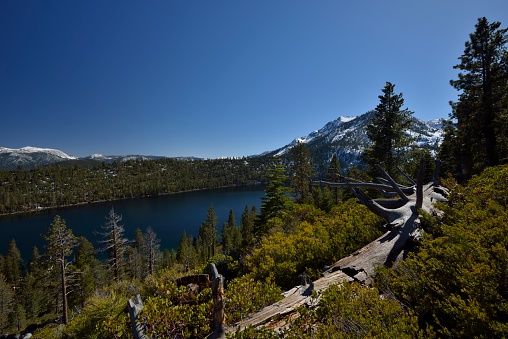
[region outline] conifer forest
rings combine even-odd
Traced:
[[[176,249],[161,248],[158,236],[151,228],[137,229],[132,240],[126,237],[121,212],[111,208],[100,232],[101,241],[95,243],[73,234],[72,226],[58,215],[44,231],[44,248],[34,247],[32,253],[20,253],[14,238],[0,253],[0,334],[31,333],[33,338],[138,338],[139,330],[148,338],[508,338],[508,124],[508,30],[501,23],[479,18],[455,67],[459,75],[449,83],[457,92],[457,100],[451,103],[451,114],[445,122],[445,136],[437,154],[421,149],[404,131],[410,126],[412,111],[404,107],[404,94],[389,80],[379,91],[379,103],[366,132],[373,145],[362,152],[363,166],[341,166],[336,154],[325,164],[325,173],[319,173],[304,142],[297,142],[287,157],[253,157],[237,159],[195,160],[162,159],[83,166],[75,164],[42,166],[29,170],[0,171],[0,214],[28,213],[55,207],[215,188],[266,183],[265,194],[260,206],[246,206],[241,216],[231,210],[227,222],[219,224],[213,205],[208,210],[196,237],[183,232]],[[297,296],[306,300],[263,322],[253,321],[279,303],[287,302],[298,286],[307,288]],[[387,258],[377,265],[377,243],[391,244],[390,234],[401,241],[387,251]],[[126,304],[138,296],[143,305],[133,321]],[[321,288],[324,279],[340,272],[344,278]],[[215,268],[224,280],[224,285],[216,290]],[[217,330],[217,314],[222,314],[221,328]]]

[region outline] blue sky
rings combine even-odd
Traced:
[[[0,146],[12,148],[31,146],[55,148],[76,156],[86,156],[93,153],[215,157],[253,155],[278,148],[317,129],[340,116],[360,115],[375,107],[386,81],[394,82],[396,92],[403,92],[406,107],[423,120],[447,117],[450,110],[448,102],[456,99],[457,93],[448,83],[458,73],[453,69],[478,18],[484,16],[491,22],[500,20],[503,28],[508,26],[508,0],[348,1],[183,1],[178,0],[150,1],[0,1]]]

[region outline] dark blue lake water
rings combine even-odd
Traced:
[[[264,194],[264,186],[249,187],[232,188],[181,193],[155,197],[140,198],[118,201],[89,204],[43,211],[37,213],[4,217],[0,217],[0,254],[5,255],[7,250],[8,243],[14,238],[25,262],[30,259],[33,246],[37,246],[42,253],[45,242],[41,235],[45,233],[56,215],[60,215],[76,236],[84,236],[93,243],[96,248],[100,247],[97,241],[101,237],[95,233],[100,232],[109,211],[113,206],[116,213],[123,216],[122,224],[125,229],[125,236],[132,240],[136,228],[140,228],[144,233],[149,225],[161,240],[161,248],[176,249],[180,238],[184,230],[190,235],[197,236],[201,223],[206,219],[206,215],[212,203],[219,219],[219,233],[222,227],[223,223],[227,221],[230,209],[234,211],[237,224],[240,223],[242,213],[246,205],[250,208],[255,205],[259,209],[261,205],[261,198]]]

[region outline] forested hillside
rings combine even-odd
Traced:
[[[166,159],[104,163],[97,166],[87,167],[74,166],[66,167],[60,165],[42,166],[32,170],[0,171],[0,214],[33,211],[37,209],[100,201],[123,199],[143,196],[164,194],[203,189],[209,189],[228,186],[256,184],[263,181],[267,166],[265,158],[244,158],[240,159],[222,159],[191,161],[186,160]]]

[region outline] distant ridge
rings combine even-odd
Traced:
[[[365,148],[371,145],[366,133],[366,127],[375,112],[370,111],[358,116],[342,116],[326,124],[320,129],[312,132],[306,136],[296,138],[288,144],[275,150],[250,157],[268,157],[279,156],[285,158],[290,156],[290,149],[298,142],[302,142],[307,145],[318,171],[321,172],[331,159],[333,154],[337,154],[342,167],[346,166],[361,165],[361,154]],[[0,170],[12,170],[21,166],[27,169],[57,163],[84,164],[88,166],[102,162],[111,163],[117,161],[122,162],[132,160],[149,160],[167,158],[163,156],[141,155],[110,155],[94,154],[81,158],[70,155],[60,150],[27,146],[19,149],[4,148],[0,146]],[[444,133],[442,126],[442,119],[431,120],[426,122],[413,117],[412,126],[406,133],[415,138],[418,146],[436,153],[443,139]],[[173,157],[172,159],[191,161],[198,161],[204,159],[195,157]]]
[[[163,156],[139,155],[109,155],[95,154],[85,157],[78,157],[70,155],[62,151],[56,149],[27,146],[17,149],[0,147],[0,170],[14,170],[20,167],[27,169],[32,169],[38,166],[42,166],[54,164],[71,165],[80,164],[84,166],[93,166],[94,164],[119,162],[123,162],[131,160],[137,161],[144,160],[153,160],[155,159],[168,158]],[[204,160],[196,157],[175,157],[171,159],[194,161]]]

